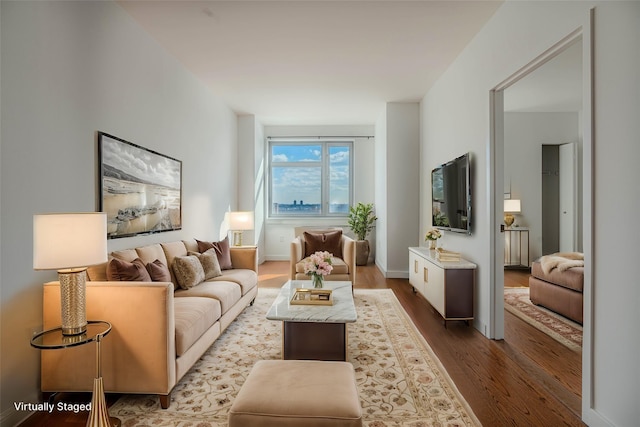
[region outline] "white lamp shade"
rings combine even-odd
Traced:
[[[518,199],[506,199],[508,200],[504,200],[504,212],[513,213],[520,213],[521,211],[521,201]]]
[[[254,216],[253,212],[249,211],[240,211],[238,212],[229,212],[228,219],[229,229],[233,231],[254,230]]]
[[[99,212],[89,213],[62,213],[34,215],[33,226],[33,267],[37,270],[57,270],[86,267],[107,261],[107,238],[106,214]]]

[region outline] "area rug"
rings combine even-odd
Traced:
[[[516,316],[538,329],[542,331],[572,350],[580,352],[582,348],[582,337],[583,331],[582,326],[548,309],[532,304],[529,297],[529,288],[505,288],[504,293],[505,309]]]
[[[479,422],[427,343],[417,330],[391,290],[355,290],[355,299],[358,315],[357,323],[349,324],[349,361],[353,364],[363,412],[364,425],[370,427],[416,427],[439,426],[445,427],[480,426]],[[170,408],[161,410],[157,396],[141,395],[125,395],[109,409],[110,415],[120,418],[123,426],[226,427],[229,408],[252,367],[260,359],[281,359],[281,323],[267,320],[265,316],[279,289],[260,288],[255,304],[241,314],[174,388]]]

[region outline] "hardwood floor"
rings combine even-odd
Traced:
[[[357,267],[355,288],[391,288],[400,302],[434,351],[460,391],[484,427],[501,426],[583,426],[580,419],[581,403],[581,355],[572,351],[509,313],[505,311],[505,339],[500,341],[490,340],[463,322],[448,322],[445,329],[441,318],[423,297],[415,293],[406,279],[385,279],[374,265]],[[259,287],[280,287],[288,278],[288,262],[270,261],[259,266]],[[24,427],[68,425],[80,425],[86,422],[86,415],[72,416],[66,414],[63,420],[60,415],[35,415],[20,425]],[[505,284],[523,282],[523,278],[506,273]],[[108,399],[112,404],[118,397],[109,395]]]

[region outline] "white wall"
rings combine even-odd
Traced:
[[[265,146],[263,126],[258,121],[254,115],[243,115],[238,118],[238,206],[237,210],[246,211],[254,211],[255,229],[243,232],[243,244],[248,245],[258,245],[259,264],[265,260],[264,231],[265,209],[265,189],[263,184],[264,180]]]
[[[640,366],[637,361],[640,350],[640,335],[637,330],[640,319],[640,289],[636,267],[640,232],[637,226],[625,227],[640,209],[640,169],[637,164],[640,157],[640,53],[638,42],[640,38],[640,2],[617,2],[598,6],[595,15],[595,135],[594,172],[595,226],[593,235],[595,264],[593,294],[594,304],[593,322],[594,364],[593,382],[595,386],[593,409],[615,426],[634,426],[640,419]]]
[[[329,125],[325,126],[264,126],[264,138],[307,137],[335,137],[354,138],[354,163],[353,180],[354,202],[374,203],[377,212],[378,206],[375,199],[374,186],[374,171],[371,166],[374,161],[374,151],[377,144],[374,135],[374,126],[370,125]],[[264,238],[265,256],[266,260],[290,260],[290,243],[294,236],[294,227],[299,226],[331,226],[342,227],[346,235],[355,237],[348,226],[346,218],[311,218],[293,219],[267,218],[264,229],[265,233]],[[372,244],[372,256],[376,256],[374,245],[377,240],[377,232],[375,228],[367,238]],[[267,155],[265,151],[264,165],[267,167]],[[264,175],[265,184],[268,185],[268,178]],[[269,211],[265,203],[265,213]],[[268,143],[265,143],[265,150],[268,149]]]
[[[376,253],[375,263],[384,275],[387,270],[388,261],[387,250],[388,207],[387,202],[388,198],[386,173],[387,169],[387,157],[386,153],[388,144],[387,137],[387,105],[381,110],[375,126],[376,143],[375,147],[374,170],[379,172],[375,174],[374,181],[377,219],[376,224],[376,234],[377,238],[375,247]]]
[[[27,414],[14,412],[13,402],[39,402],[39,351],[30,347],[29,338],[42,324],[42,283],[56,278],[56,272],[35,272],[32,268],[32,218],[34,213],[64,211],[93,211],[97,209],[97,163],[96,130],[104,131],[145,147],[181,160],[183,164],[183,230],[109,241],[109,250],[183,238],[217,238],[223,214],[236,200],[236,155],[237,121],[235,114],[151,39],[115,2],[3,2],[1,6],[1,113],[1,222],[2,364],[0,425],[12,425]]]
[[[640,134],[640,99],[638,95],[640,64],[637,43],[640,38],[640,2],[604,2],[597,4],[595,12],[594,90],[595,130],[594,171],[584,171],[594,178],[594,202],[593,261],[594,265],[593,288],[594,309],[592,331],[593,355],[592,401],[586,396],[584,418],[589,425],[633,426],[640,417],[640,407],[636,398],[640,393],[640,372],[636,357],[640,352],[640,337],[634,328],[639,322],[640,289],[637,285],[637,275],[632,268],[637,257],[637,243],[640,237],[637,228],[615,230],[610,224],[628,224],[629,213],[640,210],[640,199],[636,184],[640,179],[640,172],[636,164],[640,154],[640,146],[637,142]],[[589,22],[588,14],[591,4],[587,2],[505,2],[423,99],[422,106],[422,166],[425,170],[469,150],[473,155],[474,232],[470,237],[447,233],[445,246],[462,252],[465,257],[478,264],[476,288],[476,327],[482,331],[490,320],[490,303],[492,284],[490,279],[491,251],[488,178],[492,172],[489,168],[490,116],[489,93],[491,89],[576,29]],[[421,208],[429,213],[430,198],[424,196]],[[585,246],[591,241],[585,235]],[[591,374],[587,365],[585,375]]]
[[[386,114],[386,149],[384,154],[386,158],[386,169],[380,172],[386,181],[386,216],[385,227],[386,238],[384,242],[386,253],[386,265],[383,271],[385,277],[408,278],[408,247],[418,245],[422,233],[416,228],[420,218],[420,121],[420,104],[411,102],[403,103],[387,103]]]
[[[521,200],[522,206],[522,212],[516,215],[516,223],[523,227],[529,227],[530,261],[535,260],[542,255],[542,181],[541,177],[542,159],[542,144],[555,145],[563,143],[576,142],[580,145],[578,113],[505,113],[504,120],[504,172],[505,188],[511,187],[511,198]]]

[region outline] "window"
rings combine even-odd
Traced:
[[[346,216],[352,203],[352,141],[326,141],[320,140],[295,142],[272,140],[269,144],[269,162],[270,166],[269,183],[270,217],[296,216]]]

